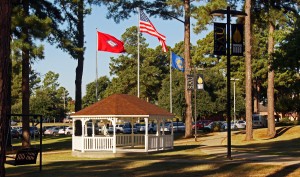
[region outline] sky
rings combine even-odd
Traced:
[[[127,28],[138,25],[138,16],[134,14],[131,18],[122,21],[118,24],[111,19],[106,19],[107,10],[105,6],[103,7],[93,7],[92,14],[87,16],[85,19],[84,27],[85,39],[85,46],[86,48],[84,58],[84,67],[82,81],[82,98],[86,93],[86,85],[91,82],[95,81],[96,75],[96,30],[109,34],[121,40],[121,36]],[[69,96],[75,99],[75,72],[77,65],[77,60],[75,60],[67,53],[58,48],[54,45],[52,46],[45,41],[41,43],[46,47],[44,51],[45,59],[34,62],[33,68],[40,73],[42,78],[49,70],[59,74],[58,82],[61,86],[66,88],[69,92]],[[184,40],[184,28],[183,23],[176,20],[164,20],[160,18],[149,17],[149,13],[147,15],[157,30],[157,31],[166,36],[166,44],[171,47],[174,47],[176,43]],[[98,77],[107,76],[111,78],[109,74],[109,69],[110,57],[117,57],[121,54],[117,54],[100,51],[97,52],[98,58]],[[144,33],[143,35],[148,43],[150,48],[154,48],[159,45],[160,45],[157,38]],[[197,40],[201,39],[205,35],[201,34],[197,35],[192,32],[192,25],[191,27],[191,43],[195,45]]]

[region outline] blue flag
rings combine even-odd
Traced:
[[[172,57],[171,55],[172,61],[172,67],[181,71],[184,72],[184,59],[181,57],[172,52]]]

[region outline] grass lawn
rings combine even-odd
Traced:
[[[184,139],[179,136],[176,137],[174,150],[160,153],[140,156],[132,156],[113,158],[85,158],[73,157],[71,154],[71,137],[65,136],[57,137],[45,137],[43,140],[43,148],[47,153],[43,154],[43,169],[40,173],[38,165],[34,165],[16,166],[6,165],[6,176],[25,177],[107,177],[113,177],[117,176],[124,177],[169,177],[178,176],[182,177],[203,176],[219,176],[223,177],[242,176],[267,176],[271,177],[292,176],[300,176],[300,164],[286,166],[273,164],[261,164],[237,160],[227,160],[224,156],[208,155],[204,154],[201,150],[201,137],[198,138],[198,142],[195,142],[193,138],[189,139]],[[277,128],[278,137],[271,139],[264,138],[267,129],[256,129],[254,132],[254,140],[250,142],[244,141],[245,135],[242,133],[233,132],[232,141],[232,147],[243,152],[255,152],[263,154],[275,154],[300,157],[300,149],[299,145],[300,133],[300,126],[282,127]],[[204,134],[201,136],[209,136],[209,134]]]

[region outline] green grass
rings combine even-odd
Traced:
[[[107,177],[113,177],[117,176],[126,177],[158,177],[162,176],[166,177],[181,176],[179,177],[204,176],[219,176],[223,177],[240,176],[267,176],[271,177],[280,176],[300,176],[300,164],[292,165],[260,164],[237,159],[229,160],[225,157],[221,155],[206,155],[201,150],[201,137],[198,138],[198,142],[195,142],[193,138],[189,139],[184,139],[179,133],[176,137],[174,150],[161,152],[156,154],[129,156],[114,158],[91,158],[75,157],[71,155],[71,137],[66,136],[46,137],[43,140],[43,148],[47,153],[43,155],[43,168],[42,173],[38,171],[38,165],[34,165],[16,166],[6,165],[6,176],[17,177],[51,177],[55,176],[60,177]],[[274,153],[275,154],[300,157],[299,150],[300,126],[294,126],[292,127],[283,127],[277,128],[278,136],[272,139],[265,138],[266,129],[256,129],[254,132],[254,141],[248,142],[244,141],[245,134],[241,133],[233,133],[232,140],[233,147],[243,152],[256,152],[262,154]],[[209,134],[202,134],[199,136],[209,136]]]

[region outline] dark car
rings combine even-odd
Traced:
[[[21,134],[19,133],[20,132],[15,129],[12,129],[11,132],[11,137],[14,138],[20,138],[21,136]]]

